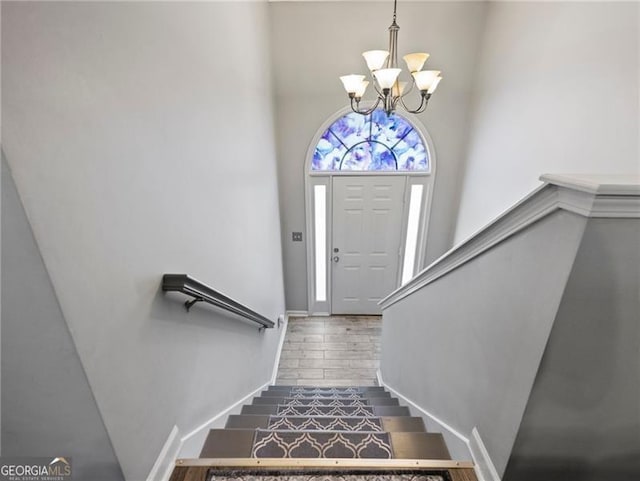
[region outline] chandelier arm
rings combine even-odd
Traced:
[[[375,80],[375,78],[372,74],[372,79],[373,81],[371,83],[373,86],[378,96],[378,98],[384,97],[384,95],[382,91],[378,88],[377,83]]]
[[[410,111],[410,110],[407,106],[404,101],[404,96],[401,96],[399,99],[402,106],[406,111]]]
[[[400,98],[403,107],[407,112],[415,114],[424,112],[427,106],[430,96],[430,94],[421,94],[421,102],[419,106],[415,109],[411,109],[405,104],[404,99]]]
[[[379,96],[377,100],[375,103],[371,108],[364,110],[360,110],[359,107],[359,101],[356,101],[355,98],[351,98],[351,107],[354,112],[363,115],[368,115],[372,113],[378,106],[381,100]],[[355,107],[354,105],[355,102]]]
[[[397,108],[398,102],[401,101],[401,97],[393,97],[391,101],[392,112],[395,112]]]
[[[403,98],[412,92],[413,89],[415,85],[415,81],[412,75],[411,77],[411,81],[408,89],[404,91],[402,95],[399,97]]]

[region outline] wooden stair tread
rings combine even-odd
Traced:
[[[323,479],[337,477],[343,481],[350,480],[347,476],[354,475],[360,478],[352,481],[362,481],[362,475],[369,479],[372,474],[378,481],[425,481],[422,476],[441,475],[445,481],[478,481],[471,461],[438,460],[368,459],[336,459],[318,458],[312,459],[290,458],[286,459],[270,458],[199,458],[197,459],[180,459],[169,481],[210,481],[215,480],[226,481],[225,476],[230,476],[229,481],[238,481],[244,478],[245,473],[252,481],[291,481],[293,476],[296,481],[317,481],[319,476]],[[209,475],[216,476],[211,479]]]

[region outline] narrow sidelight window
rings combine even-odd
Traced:
[[[414,273],[418,233],[419,230],[423,185],[419,184],[413,184],[411,188],[408,219],[402,276],[401,284],[403,285],[413,277]]]
[[[316,289],[315,299],[318,303],[327,301],[326,248],[326,227],[327,223],[326,214],[326,185],[314,185],[314,227],[315,237],[314,241],[315,245],[315,291]]]

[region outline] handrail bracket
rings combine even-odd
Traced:
[[[195,304],[199,302],[205,302],[205,299],[204,299],[200,297],[196,297],[191,300],[185,301],[184,305],[187,311],[190,311],[191,307]]]
[[[197,302],[205,302],[247,319],[260,325],[261,332],[266,328],[273,328],[277,323],[260,314],[243,304],[184,274],[164,274],[162,286],[163,291],[173,291],[180,292],[193,298],[183,303],[188,312]]]

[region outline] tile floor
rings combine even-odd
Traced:
[[[290,318],[281,355],[276,384],[287,385],[340,386],[357,385],[376,385],[376,372],[379,366],[380,354],[380,341],[382,321],[380,316],[333,316],[331,317],[310,317]]]

